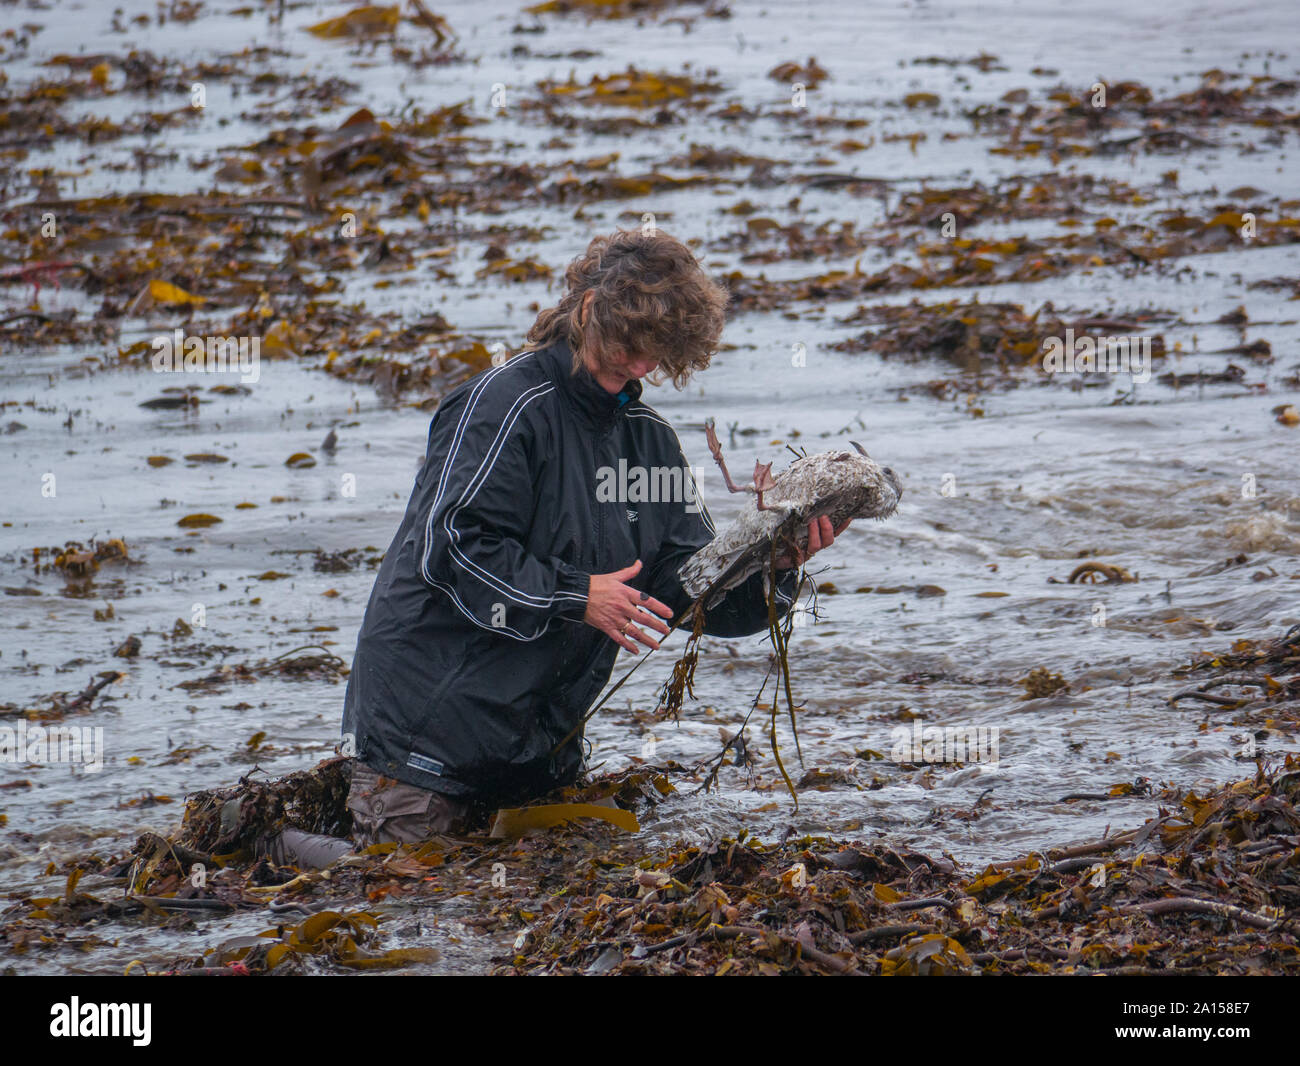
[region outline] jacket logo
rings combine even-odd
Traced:
[[[634,523],[638,521],[639,517],[639,511],[628,509],[626,513],[629,522]]]
[[[441,776],[445,765],[439,761],[413,751],[408,757],[407,766],[414,769],[437,776]]]

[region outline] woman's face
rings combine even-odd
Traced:
[[[584,364],[603,388],[612,393],[619,393],[629,379],[640,379],[656,369],[657,361],[651,358],[630,356],[624,349],[615,349],[608,354],[605,365],[598,365],[590,354],[584,354]],[[584,324],[595,296],[594,292],[589,291],[585,296],[583,302],[582,320]]]
[[[603,367],[595,367],[589,359],[586,365],[602,387],[613,394],[619,392],[629,379],[641,379],[656,369],[658,363],[654,358],[630,356],[625,350],[619,349],[611,353],[607,364]]]

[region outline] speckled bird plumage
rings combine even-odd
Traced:
[[[836,528],[849,519],[872,518],[882,520],[893,514],[903,493],[893,470],[879,466],[855,443],[858,452],[836,450],[795,459],[760,496],[768,509],[760,510],[754,497],[747,499],[742,514],[708,545],[696,552],[678,571],[684,590],[694,599],[711,592],[706,608],[712,607],[729,590],[767,566],[774,538],[782,545],[777,552],[783,553],[787,539],[802,551],[808,543],[808,523],[825,514]]]

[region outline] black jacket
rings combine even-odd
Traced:
[[[629,585],[648,591],[680,614],[690,604],[675,575],[683,561],[716,536],[673,428],[640,399],[641,385],[632,379],[618,396],[608,393],[585,368],[572,375],[570,348],[564,340],[483,372],[445,396],[431,423],[427,452],[399,529],[379,569],[360,632],[346,697],[342,731],[355,737],[357,757],[378,772],[418,786],[485,803],[521,802],[574,779],[582,764],[581,731],[553,757],[552,750],[575,728],[609,679],[619,648],[611,639],[583,622],[590,574],[615,571],[641,559],[642,569]],[[721,637],[755,634],[768,626],[762,574],[756,574],[707,613],[706,633]],[[784,615],[793,601],[796,570],[778,574],[778,614]]]

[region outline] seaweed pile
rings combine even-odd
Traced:
[[[844,324],[866,324],[883,327],[846,340],[833,347],[846,352],[872,351],[886,357],[910,359],[944,358],[976,375],[1040,363],[1046,338],[1072,330],[1081,335],[1106,332],[1135,334],[1147,330],[1151,324],[1173,317],[1146,310],[1126,317],[1060,317],[1049,302],[1031,313],[1020,304],[954,300],[934,304],[878,305],[863,307],[844,319]],[[1153,357],[1164,358],[1168,347],[1163,335],[1155,334],[1150,341]]]
[[[1259,758],[1255,776],[1205,794],[1163,789],[1157,816],[1141,827],[1076,846],[1038,852],[970,874],[947,855],[937,858],[900,848],[810,837],[768,845],[740,836],[626,862],[579,865],[563,884],[547,885],[552,902],[498,973],[851,973],[893,975],[973,973],[1247,974],[1300,972],[1300,762],[1288,755],[1280,768],[1267,768]],[[1229,652],[1205,655],[1173,672],[1180,677],[1211,676],[1194,689],[1170,696],[1171,706],[1194,696],[1214,712],[1237,712],[1231,724],[1252,727],[1249,755],[1256,756],[1254,741],[1295,729],[1300,700],[1300,625],[1274,639],[1236,641]]]
[[[646,853],[638,838],[601,821],[581,820],[555,833],[550,817],[503,840],[480,835],[436,838],[416,846],[377,845],[318,872],[275,867],[253,853],[262,835],[284,825],[337,834],[345,830],[346,759],[333,759],[269,785],[250,781],[190,798],[182,831],[174,841],[146,833],[126,862],[80,864],[70,870],[63,896],[18,900],[4,913],[0,941],[11,953],[96,942],[103,922],[131,917],[192,925],[197,917],[260,909],[302,920],[227,940],[156,973],[307,972],[311,967],[396,968],[437,959],[431,947],[381,947],[381,925],[395,916],[388,905],[437,908],[439,915],[484,934],[515,935],[512,948],[496,959],[494,973],[930,974],[1015,973],[1201,974],[1300,973],[1300,760],[1282,764],[1204,795],[1166,789],[1158,815],[1140,828],[970,871],[948,856],[929,856],[903,847],[806,837],[766,845],[745,835]],[[560,792],[526,811],[611,797],[624,809],[654,804],[673,791],[666,774],[641,768]],[[95,867],[128,885],[124,899],[102,900],[77,889],[82,874]]]
[[[1258,135],[1242,151],[1273,149],[1294,129],[1297,83],[1271,76],[1205,71],[1196,90],[1166,99],[1130,80],[1090,88],[1016,89],[999,99],[976,93],[974,107],[944,109],[933,92],[862,103],[849,118],[784,106],[745,108],[725,79],[637,67],[525,84],[489,118],[464,101],[379,115],[362,105],[360,83],[284,72],[286,52],[255,46],[192,64],[139,49],[50,57],[48,75],[0,86],[10,159],[0,155],[0,186],[15,191],[0,211],[0,341],[17,346],[92,345],[84,370],[147,366],[161,320],[197,336],[254,338],[265,358],[302,360],[340,379],[373,385],[390,401],[411,393],[427,405],[492,362],[495,337],[422,309],[400,321],[353,296],[362,277],[377,291],[435,283],[474,299],[487,282],[537,292],[554,282],[552,267],[529,253],[549,228],[529,222],[538,212],[631,202],[623,218],[641,218],[647,205],[671,218],[671,194],[686,189],[742,198],[717,209],[723,217],[744,216],[739,228],[702,238],[701,254],[726,256],[733,310],[800,314],[833,299],[865,300],[902,292],[1046,281],[1103,268],[1173,277],[1193,256],[1268,248],[1300,241],[1299,203],[1252,187],[1180,191],[1176,169],[1148,182],[1054,170],[1006,175],[986,185],[935,187],[928,178],[881,178],[821,169],[698,141],[648,170],[619,165],[623,139],[665,127],[764,118],[791,125],[828,160],[872,145],[842,135],[891,118],[890,110],[953,120],[943,139],[977,139],[990,153],[1020,160],[1179,151],[1183,159],[1221,146],[1212,137]],[[192,87],[223,86],[240,100],[238,117],[265,132],[253,143],[219,143],[199,165],[203,189],[74,195],[63,174],[27,155],[73,146],[102,167],[125,167],[100,153],[124,139],[145,140],[132,151],[141,183],[159,181],[180,155],[155,151],[148,139],[167,129],[214,132]],[[365,42],[408,68],[468,64],[447,21],[413,0],[408,7],[367,5],[303,30],[322,40]],[[550,162],[512,163],[495,120],[506,115],[524,127],[552,129],[561,148],[583,136],[600,150]],[[528,9],[536,16],[644,17],[680,6],[673,0],[558,0]],[[770,202],[769,189],[794,185],[809,196],[829,195],[834,217],[812,226],[793,199],[784,209]],[[812,60],[773,67],[769,79],[815,84],[831,75]],[[806,276],[748,274],[742,265],[853,262]],[[74,306],[43,309],[40,291],[63,286],[82,291]],[[863,222],[861,198],[881,198],[884,210]],[[882,142],[926,139],[919,131],[881,133]],[[1028,362],[1031,331],[1019,336],[1016,366]],[[725,7],[710,5],[684,19],[724,17]],[[10,60],[26,57],[26,40],[0,49]],[[1004,69],[988,56],[970,61],[981,71]],[[534,213],[511,223],[498,216],[521,207]],[[80,111],[111,104],[117,117]],[[470,275],[465,253],[482,263]]]
[[[473,825],[465,835],[437,837],[417,845],[378,844],[316,871],[277,865],[268,858],[267,841],[284,827],[345,837],[351,760],[339,756],[273,782],[253,771],[231,787],[192,794],[176,834],[144,833],[125,857],[81,856],[46,872],[67,879],[58,895],[16,898],[0,914],[0,949],[7,953],[82,951],[104,943],[108,924],[139,920],[198,932],[197,921],[242,912],[268,912],[278,923],[256,935],[237,936],[153,970],[133,962],[141,972],[216,974],[398,968],[437,960],[427,942],[384,947],[385,923],[416,908],[487,938],[496,973],[846,973],[893,975],[984,973],[1231,974],[1300,972],[1300,759],[1269,763],[1252,746],[1254,777],[1203,793],[1141,783],[1160,806],[1142,826],[1078,845],[1038,851],[976,871],[896,843],[866,843],[811,836],[765,843],[745,835],[649,848],[634,830],[685,781],[707,781],[706,766],[641,766],[588,780]],[[1244,640],[1175,669],[1175,676],[1207,679],[1169,699],[1174,707],[1195,694],[1208,713],[1201,732],[1231,724],[1261,740],[1296,729],[1300,625],[1273,639]]]
[[[256,839],[289,825],[307,832],[345,836],[352,827],[345,803],[350,781],[349,759],[338,757],[324,761],[311,770],[298,772],[274,782],[262,782],[249,775],[234,786],[220,790],[203,790],[188,797],[180,839],[189,851],[208,853],[214,857],[210,864],[248,858],[255,849]]]
[[[1300,764],[1289,758],[1284,766],[1208,794],[1162,793],[1169,806],[1142,827],[1083,845],[1030,855],[971,874],[947,856],[936,858],[904,849],[807,838],[768,846],[740,836],[619,866],[580,866],[559,892],[551,888],[552,910],[529,927],[513,958],[496,967],[497,973],[708,973],[713,974],[850,973],[900,976],[985,973],[1231,974],[1300,972],[1300,819],[1295,806],[1300,790]]]
[[[1300,700],[1300,625],[1291,628],[1279,638],[1263,641],[1244,639],[1235,642],[1227,653],[1203,655],[1194,662],[1175,671],[1176,676],[1194,679],[1210,674],[1193,689],[1180,692],[1170,697],[1170,705],[1189,699],[1232,710],[1248,710],[1253,714],[1262,714],[1264,721],[1271,725],[1281,720],[1298,725],[1296,700]],[[1251,690],[1238,695],[1226,695],[1221,689]]]

